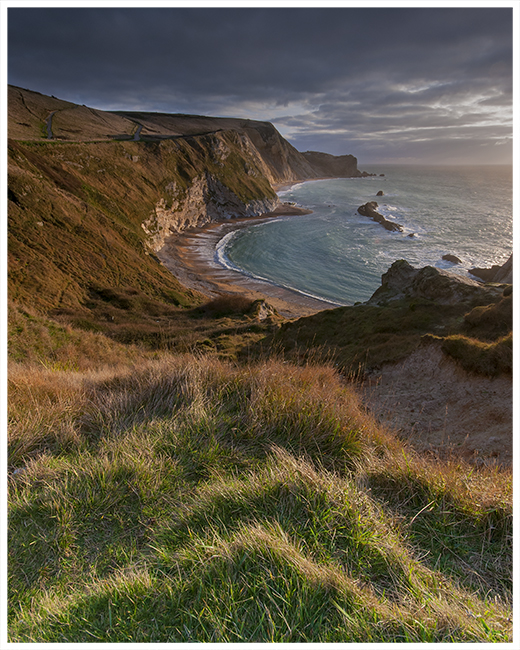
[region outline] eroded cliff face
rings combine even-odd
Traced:
[[[163,247],[167,238],[173,233],[177,233],[189,228],[201,227],[211,222],[217,222],[229,219],[257,216],[274,210],[280,201],[270,186],[279,179],[262,157],[246,133],[238,131],[222,131],[199,136],[191,136],[185,143],[203,153],[204,164],[190,165],[193,176],[185,182],[185,177],[176,175],[165,186],[164,191],[155,204],[153,211],[141,226],[148,236],[151,248],[156,251]]]
[[[263,170],[266,176],[272,184],[315,178],[319,175],[310,163],[305,159],[304,155],[283,138],[271,123],[250,121],[241,129],[247,136],[263,164]]]
[[[317,176],[325,178],[328,177],[360,177],[370,175],[365,172],[359,172],[357,165],[357,158],[349,154],[340,156],[336,156],[325,153],[312,151],[308,151],[301,154],[312,168]]]
[[[108,112],[77,105],[27,90],[9,86],[9,135],[17,140],[60,143],[60,149],[68,142],[71,146],[66,156],[56,156],[54,151],[46,151],[45,158],[52,161],[56,174],[69,178],[75,167],[73,184],[80,183],[91,199],[94,189],[97,205],[103,194],[110,203],[131,177],[115,160],[121,155],[120,147],[126,147],[122,155],[132,161],[149,188],[156,189],[152,211],[147,210],[141,220],[142,229],[148,236],[150,246],[157,251],[169,233],[223,219],[254,216],[273,210],[278,202],[272,187],[279,184],[329,176],[354,177],[362,175],[357,168],[357,160],[353,155],[335,156],[313,152],[301,153],[285,140],[271,123],[237,118],[218,118],[203,116],[139,112]],[[94,159],[101,162],[95,177],[91,173]],[[98,179],[107,179],[111,174],[109,182],[99,186]],[[82,148],[89,153],[87,157],[81,154]]]
[[[160,250],[164,245],[166,240],[171,234],[180,232],[188,228],[200,227],[210,223],[234,218],[255,216],[272,211],[278,203],[278,198],[267,198],[252,200],[247,203],[241,200],[215,177],[207,172],[194,178],[190,187],[182,198],[178,198],[176,182],[172,182],[168,187],[172,194],[170,207],[164,198],[159,199],[152,214],[143,222],[142,227],[149,237],[151,247],[156,251]]]

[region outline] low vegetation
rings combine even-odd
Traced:
[[[390,303],[385,307],[362,305],[327,310],[306,318],[284,323],[256,347],[268,350],[275,349],[287,359],[300,363],[313,358],[333,363],[347,375],[361,375],[366,371],[403,359],[426,341],[440,343],[443,351],[468,371],[491,376],[512,372],[512,296],[508,286],[505,291],[508,295],[494,303],[471,308],[463,304],[441,305],[429,300],[403,300]]]
[[[442,343],[442,350],[455,360],[466,370],[471,373],[475,373],[493,377],[503,373],[512,375],[513,365],[513,347],[512,334],[510,333],[494,342],[488,343],[460,335],[447,336]]]
[[[276,360],[241,366],[212,357],[162,353],[155,359],[129,361],[125,366],[101,365],[80,372],[12,362],[10,370],[10,538],[9,547],[10,641],[15,642],[442,642],[509,641],[510,637],[511,473],[425,459],[384,430],[366,413],[355,391],[329,366],[296,366]]]
[[[91,293],[82,313],[61,311],[57,320],[13,303],[9,311],[9,639],[13,642],[511,642],[512,475],[506,468],[469,465],[457,459],[424,457],[374,420],[345,376],[403,354],[429,337],[472,372],[510,372],[511,339],[489,314],[507,312],[506,300],[462,313],[453,308],[436,309],[428,303],[336,309],[287,324],[261,302],[226,295],[188,309],[172,305],[132,288],[99,288]],[[286,344],[296,332],[293,348]]]

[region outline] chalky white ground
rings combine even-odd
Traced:
[[[444,354],[437,346],[431,345],[417,350],[400,363],[386,365],[366,382],[363,390],[365,402],[380,421],[388,425],[409,441],[418,449],[486,465],[497,464],[508,466],[512,464],[512,416],[513,390],[511,378],[504,375],[494,378],[473,375],[466,372]]]

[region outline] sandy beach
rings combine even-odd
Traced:
[[[225,293],[241,294],[254,299],[264,298],[282,315],[287,318],[297,318],[335,307],[332,303],[311,298],[297,292],[266,282],[252,278],[224,267],[215,260],[215,249],[218,242],[229,232],[258,223],[281,217],[309,214],[313,211],[282,202],[273,212],[258,216],[231,220],[219,223],[212,223],[200,228],[192,229],[171,236],[157,255],[165,267],[175,275],[181,283],[206,295],[211,298]],[[281,186],[274,189],[280,190]]]

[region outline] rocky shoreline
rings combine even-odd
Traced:
[[[507,283],[498,283],[484,284],[475,280],[436,267],[428,266],[418,269],[414,268],[405,260],[401,259],[394,262],[381,279],[381,285],[366,303],[372,305],[385,305],[391,302],[405,298],[430,300],[440,305],[471,303],[476,300],[497,299],[503,292]]]
[[[256,216],[236,217],[206,222],[197,227],[189,226],[165,237],[156,253],[163,265],[187,287],[211,297],[227,293],[241,294],[255,300],[265,297],[285,318],[296,318],[339,306],[340,304],[312,298],[297,291],[285,288],[224,267],[215,258],[215,250],[218,243],[228,232],[283,216],[309,215],[313,211],[288,202],[279,202],[272,210]],[[406,260],[397,260],[382,277],[381,285],[366,304],[382,304],[404,297],[420,297],[438,301],[442,303],[469,300],[483,294],[502,292],[503,288],[489,286],[483,287],[485,283],[512,284],[512,255],[503,266],[494,266],[490,269],[470,269],[471,277],[465,277],[429,266],[421,269],[414,269]],[[372,218],[390,231],[402,231],[402,226],[388,220],[377,212],[378,202],[372,201],[358,208],[359,214]],[[304,181],[300,180],[273,185],[273,191],[279,192]]]
[[[508,260],[502,265],[494,265],[490,268],[470,268],[469,273],[474,276],[485,282],[503,283],[512,284],[513,278],[513,256],[512,253]]]

